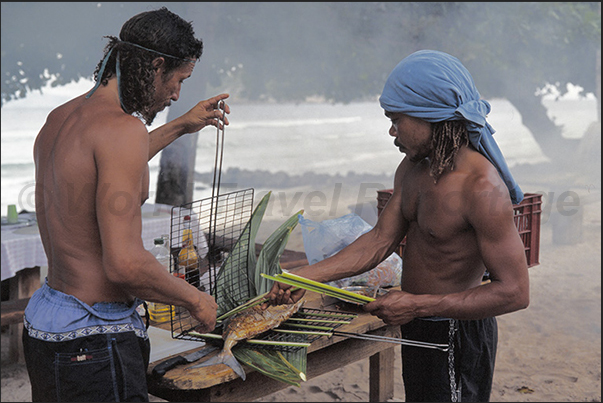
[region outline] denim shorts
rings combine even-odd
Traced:
[[[24,355],[32,387],[32,401],[74,401],[78,402],[95,401],[148,401],[146,375],[150,354],[150,343],[142,320],[136,311],[138,300],[131,304],[119,303],[100,303],[90,306],[72,296],[50,288],[46,282],[32,297],[25,311],[23,338]]]

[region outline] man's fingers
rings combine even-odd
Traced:
[[[217,109],[221,108],[220,107],[220,103],[222,103],[225,110],[228,114],[230,111],[230,109],[228,105],[224,100],[228,98],[230,96],[227,94],[221,94],[208,100],[211,106],[212,106]]]
[[[224,123],[224,124],[228,125],[229,123],[228,119],[225,114],[220,111],[218,111],[215,113],[215,117],[219,120],[217,121],[223,121]]]

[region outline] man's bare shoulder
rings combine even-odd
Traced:
[[[408,157],[404,157],[396,169],[394,179],[394,185],[400,186],[403,181],[405,177],[412,169],[412,167],[416,165],[416,163],[411,162]]]
[[[461,160],[459,169],[466,173],[462,188],[463,197],[468,215],[474,215],[482,212],[492,218],[493,215],[500,216],[500,213],[504,211],[508,213],[512,211],[512,205],[508,189],[494,165],[485,157],[475,150],[469,149]]]
[[[81,136],[85,137],[95,144],[111,144],[116,147],[124,141],[131,140],[143,141],[147,140],[148,134],[148,130],[142,121],[138,118],[124,112],[118,103],[114,103],[106,96],[93,97],[89,99],[84,98],[75,98],[73,106],[68,103],[63,105],[56,110],[59,114],[63,110],[69,113],[68,119],[70,124],[69,126]]]
[[[74,152],[84,155],[88,153],[96,159],[101,158],[108,161],[119,152],[148,152],[148,130],[141,120],[131,115],[124,113],[120,106],[106,102],[106,98],[86,99],[84,94],[55,108],[49,115],[45,124],[38,136],[34,150],[36,156],[40,150],[50,150],[53,144],[61,144],[61,151],[67,154]]]
[[[69,120],[82,122],[78,129],[84,128],[91,129],[106,128],[108,132],[114,130],[116,126],[121,127],[125,130],[147,131],[140,119],[128,114],[124,113],[122,109],[115,105],[109,105],[101,99],[87,99],[85,93],[58,106],[51,111],[47,118],[46,124],[54,124],[58,122],[62,125],[64,121]]]
[[[49,118],[55,118],[65,117],[72,113],[76,109],[81,105],[82,105],[85,100],[85,94],[83,94],[70,100],[54,108],[49,114]]]
[[[84,103],[85,99],[85,94],[83,94],[66,102],[56,107],[50,111],[47,117],[44,125],[41,131],[42,133],[51,131],[49,132],[57,133],[62,125],[69,117],[76,110]]]
[[[82,109],[80,119],[83,126],[85,141],[89,142],[92,151],[96,162],[112,165],[117,161],[124,166],[135,161],[147,162],[148,158],[149,136],[147,128],[143,122],[137,117],[124,113],[121,109],[109,108],[94,111],[93,105],[84,105]]]
[[[141,120],[131,115],[126,114],[122,112],[116,112],[112,111],[99,115],[95,122],[94,129],[97,135],[104,140],[119,142],[132,140],[139,141],[148,141],[148,130]]]
[[[49,113],[43,126],[40,130],[36,138],[34,145],[34,157],[37,158],[40,152],[45,152],[49,151],[56,140],[64,124],[74,112],[76,110],[82,105],[85,99],[85,94],[83,94],[66,102],[56,107]]]
[[[466,174],[466,178],[464,182],[464,186],[467,191],[477,191],[477,192],[490,190],[504,184],[495,166],[483,155],[471,148],[466,148],[459,155],[455,164],[455,171]]]

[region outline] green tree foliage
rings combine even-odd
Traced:
[[[406,55],[423,47],[447,51],[457,56],[470,68],[484,96],[501,96],[514,80],[535,89],[548,83],[557,84],[562,94],[568,81],[594,92],[596,83],[594,71],[596,52],[600,47],[600,17],[597,3],[480,2],[376,3],[255,3],[225,2],[211,4],[168,3],[167,7],[193,21],[197,32],[204,38],[211,36],[213,42],[205,45],[218,58],[202,61],[212,65],[212,85],[226,85],[237,73],[242,75],[242,95],[250,99],[303,100],[309,96],[319,95],[334,102],[348,102],[378,94],[389,71]],[[2,2],[2,100],[23,96],[28,90],[41,88],[53,73],[58,76],[55,85],[90,76],[100,57],[104,44],[103,35],[117,35],[122,23],[135,13],[159,7],[166,3],[22,3]]]
[[[95,67],[101,57],[104,46],[103,35],[114,35],[118,33],[121,26],[133,13],[142,11],[140,5],[136,8],[123,3],[96,3],[92,2],[72,3],[2,2],[1,9],[2,84],[1,82],[2,103],[12,99],[25,97],[28,91],[41,89],[50,81],[52,86],[63,85],[83,77],[91,77]]]
[[[324,2],[112,3],[8,3],[2,2],[2,102],[25,95],[28,91],[42,88],[52,75],[56,75],[54,86],[90,76],[102,55],[103,35],[117,35],[123,22],[136,13],[164,5],[193,22],[197,35],[204,38],[203,79],[207,89],[226,89],[234,96],[254,101],[303,101],[316,95],[330,102],[345,103],[378,96],[388,74],[402,58],[414,51],[427,48],[446,51],[456,56],[469,68],[483,96],[508,98],[521,112],[525,122],[541,145],[551,136],[560,137],[560,130],[548,118],[535,92],[550,82],[562,94],[570,82],[596,94],[596,58],[601,46],[600,3],[590,2],[355,2],[334,3]]]

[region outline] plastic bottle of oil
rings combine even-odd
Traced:
[[[157,323],[163,323],[171,320],[171,313],[174,308],[162,303],[150,302],[148,304],[150,319]],[[170,257],[170,253],[164,243],[164,238],[156,238],[154,241],[154,246],[151,252],[162,265],[169,271]]]

